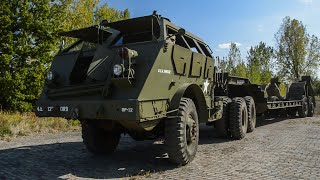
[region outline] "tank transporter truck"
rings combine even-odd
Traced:
[[[271,93],[274,83],[267,86],[252,84],[248,79],[230,76],[219,69],[208,45],[200,38],[174,24],[168,19],[154,13],[153,15],[114,22],[103,21],[98,25],[61,33],[60,36],[78,38],[76,42],[60,51],[54,58],[45,82],[42,94],[36,103],[36,115],[40,117],[63,117],[67,119],[77,119],[81,121],[83,142],[91,153],[101,155],[108,155],[114,152],[119,142],[121,134],[128,134],[135,140],[155,139],[163,136],[169,160],[176,164],[185,165],[192,161],[196,155],[199,139],[199,123],[213,124],[217,132],[222,136],[238,139],[244,138],[246,134],[254,130],[256,123],[256,115],[279,109],[287,109],[289,114],[293,116],[298,112],[301,117],[313,115],[312,110],[315,104],[312,88],[310,84],[310,79],[304,79],[300,82],[292,85],[286,98],[281,98]]]

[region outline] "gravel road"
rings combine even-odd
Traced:
[[[126,136],[122,138],[120,145],[114,155],[110,157],[95,157],[87,153],[82,141],[80,132],[75,132],[56,134],[49,134],[18,138],[10,142],[0,141],[0,179],[114,179],[125,178],[138,179],[142,178],[161,179],[320,179],[320,116],[310,118],[298,119],[267,119],[259,121],[257,129],[252,133],[248,134],[243,140],[235,141],[216,138],[212,127],[201,127],[200,142],[196,159],[189,165],[182,167],[176,167],[169,163],[163,155],[164,151],[163,144],[151,141],[137,142]]]

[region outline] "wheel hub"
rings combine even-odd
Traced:
[[[187,137],[187,144],[189,145],[194,142],[196,141],[197,135],[197,128],[196,123],[192,116],[190,115],[188,116],[187,125],[187,135],[186,133]]]

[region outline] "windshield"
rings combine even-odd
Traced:
[[[86,51],[95,50],[97,47],[97,43],[94,43],[81,40],[78,40],[78,41],[74,43],[68,47],[62,50],[63,53],[76,52],[82,51]]]

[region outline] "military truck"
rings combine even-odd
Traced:
[[[221,136],[237,139],[243,139],[246,133],[254,131],[256,124],[256,115],[279,109],[291,110],[290,113],[293,117],[298,111],[301,116],[311,115],[311,109],[315,104],[310,79],[306,79],[291,88],[288,98],[274,99],[275,94],[269,93],[273,86],[263,86],[250,83],[249,79],[230,76],[218,67],[217,60],[213,57],[211,49],[202,39],[172,23],[169,19],[155,13],[148,16],[113,22],[103,21],[98,25],[61,33],[61,36],[79,39],[74,44],[62,49],[54,58],[43,89],[42,95],[36,103],[36,115],[42,117],[63,117],[67,119],[77,119],[81,121],[83,142],[91,153],[102,155],[108,155],[115,151],[122,134],[128,134],[135,140],[155,139],[161,136],[165,139],[166,150],[170,161],[182,165],[189,163],[196,155],[199,139],[199,124],[204,123],[215,126],[214,130]]]

